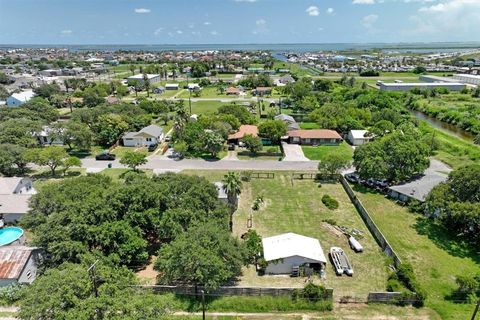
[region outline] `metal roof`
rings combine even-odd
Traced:
[[[155,137],[159,137],[163,132],[163,130],[161,127],[152,124],[140,130],[139,132],[146,133]]]
[[[31,247],[19,246],[5,246],[0,248],[0,279],[18,279],[20,276],[32,253],[36,248]]]
[[[327,261],[319,241],[316,239],[293,233],[286,233],[275,236],[264,238],[262,240],[265,261],[271,261],[296,256],[298,256],[324,263],[328,262]]]
[[[23,102],[25,102],[31,99],[35,94],[33,91],[34,90],[26,90],[19,93],[15,93],[11,95],[11,97]]]

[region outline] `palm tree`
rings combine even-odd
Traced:
[[[147,74],[145,72],[143,75],[143,81],[144,87],[147,93],[147,97],[149,97],[150,91],[150,85],[151,87],[150,81]]]
[[[135,73],[135,69],[136,69],[134,64],[130,64],[129,67],[129,69],[132,73],[133,76]]]
[[[227,194],[227,198],[230,209],[230,216],[229,225],[230,231],[233,231],[233,214],[236,210],[238,205],[238,196],[241,192],[242,184],[238,173],[233,172],[229,172],[224,176],[223,183],[223,189]]]

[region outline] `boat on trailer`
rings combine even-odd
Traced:
[[[331,247],[330,250],[330,255],[332,259],[337,275],[348,274],[346,275],[352,276],[353,274],[353,268],[348,259],[345,253],[342,248],[336,247]]]

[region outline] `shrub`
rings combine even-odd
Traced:
[[[241,174],[241,180],[245,182],[247,182],[251,181],[251,179],[252,173],[249,171],[243,171]]]
[[[339,206],[339,205],[338,201],[331,197],[327,194],[326,194],[321,198],[322,202],[328,209],[333,210],[338,208]]]
[[[386,288],[388,292],[401,292],[405,289],[404,288],[400,282],[396,279],[395,279],[392,278],[387,281],[387,288]]]
[[[16,302],[21,299],[24,293],[24,287],[20,285],[16,284],[12,284],[5,287],[1,287],[0,290],[0,303],[4,305],[10,305]]]
[[[337,223],[336,220],[329,218],[327,219],[323,219],[322,221],[334,226],[338,224]]]

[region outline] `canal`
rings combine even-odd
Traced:
[[[409,110],[411,114],[412,114],[417,118],[421,120],[425,121],[435,128],[440,130],[446,133],[470,142],[473,142],[474,134],[458,127],[452,124],[447,123],[432,117],[420,111],[414,110]]]

